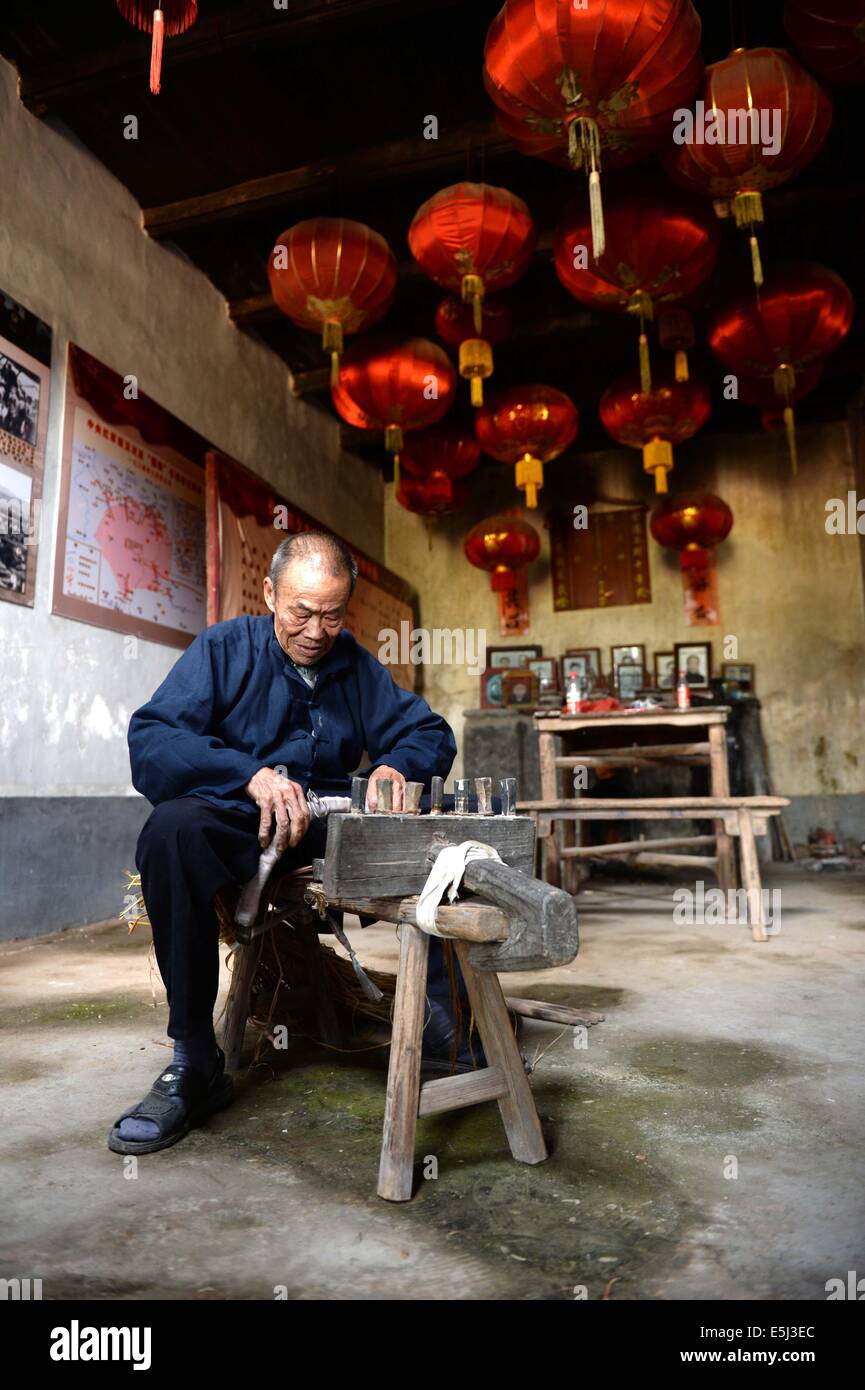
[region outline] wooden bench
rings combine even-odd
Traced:
[[[768,820],[790,805],[788,798],[773,796],[709,796],[657,798],[590,798],[522,801],[517,808],[534,816],[539,844],[553,836],[555,821],[611,820],[616,821],[649,820],[705,820],[723,824],[724,834],[738,841],[742,884],[746,891],[749,921],[754,941],[768,940],[762,901],[762,884],[755,837],[767,834]],[[694,854],[670,852],[683,847],[698,849],[716,845],[717,834],[616,842],[608,845],[566,846],[557,851],[562,858],[573,860],[623,856],[635,864],[706,869],[718,875],[719,854]],[[728,892],[722,877],[720,886]]]

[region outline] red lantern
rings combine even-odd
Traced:
[[[575,439],[578,429],[578,412],[569,397],[562,392],[543,385],[525,385],[501,393],[477,414],[475,425],[477,437],[483,450],[498,461],[516,466],[516,486],[526,493],[526,505],[531,508],[537,507],[537,491],[543,484],[543,464],[559,456]]]
[[[341,218],[317,218],[301,222],[281,234],[268,261],[268,274],[275,304],[299,327],[312,331],[321,331],[323,348],[331,353],[333,382],[336,378],[345,335],[368,329],[382,319],[392,303],[398,278],[395,258],[384,238],[363,224]]]
[[[337,384],[330,389],[336,410],[347,423],[361,429],[385,431],[385,448],[394,455],[397,471],[404,433],[433,425],[445,415],[453,402],[456,389],[456,374],[444,350],[429,340],[416,338],[395,346],[355,346],[346,353],[340,365]]]
[[[633,178],[606,201],[606,251],[590,269],[585,251],[590,230],[586,214],[576,206],[570,209],[556,232],[553,248],[555,268],[561,282],[577,300],[598,309],[635,314],[640,320],[640,372],[644,391],[652,389],[645,323],[654,316],[655,306],[676,303],[694,296],[713,273],[720,239],[716,219],[701,201],[672,190],[658,190],[652,181]]]
[[[860,0],[787,0],[784,13],[784,27],[808,67],[830,82],[856,82],[865,80],[865,10]]]
[[[760,408],[762,427],[768,431],[783,429],[785,425],[783,403],[778,401],[772,381],[768,378],[753,378],[741,377],[738,381],[738,398],[742,403]],[[824,370],[824,362],[820,362],[797,373],[792,395],[793,402],[798,401],[816,388],[822,378]]]
[[[432,518],[456,512],[469,502],[471,490],[469,484],[463,480],[452,481],[443,471],[434,471],[424,477],[402,477],[396,492],[396,500],[403,508],[423,517]]]
[[[427,484],[425,495],[431,502],[440,501],[443,505],[442,509],[451,510],[457,485],[475,470],[480,462],[481,450],[476,438],[452,423],[445,422],[440,425],[414,433],[405,442],[400,458],[400,466],[404,474]]]
[[[692,377],[687,382],[678,382],[671,377],[654,384],[651,392],[643,393],[638,376],[628,376],[615,381],[603,394],[599,403],[599,414],[606,431],[617,441],[630,447],[642,449],[645,471],[654,475],[656,492],[667,493],[667,476],[673,465],[673,445],[691,438],[708,420],[711,410],[710,391],[704,383]]]
[[[799,374],[825,359],[839,345],[849,330],[853,314],[853,297],[842,279],[823,265],[801,263],[790,266],[772,275],[758,295],[751,290],[734,298],[717,315],[708,335],[709,346],[724,366],[737,376],[756,378],[773,385],[776,398],[783,403],[784,419],[794,473],[797,465],[793,404]]]
[[[762,192],[782,184],[806,168],[824,143],[832,121],[832,101],[808,73],[784,50],[770,48],[738,49],[707,69],[697,108],[698,121],[689,142],[678,144],[664,162],[672,177],[689,190],[716,199],[729,199],[737,226],[749,230],[754,284],[764,283],[755,227],[763,221]],[[780,112],[776,152],[771,150],[772,131],[759,129],[764,112],[774,121],[774,112]],[[701,137],[713,135],[712,144]]]
[[[411,252],[425,273],[441,287],[459,294],[472,308],[475,335],[460,342],[460,375],[470,380],[472,405],[482,405],[483,380],[491,375],[493,366],[491,343],[482,336],[482,304],[487,291],[499,291],[515,283],[529,266],[536,247],[536,231],[526,204],[507,190],[486,184],[464,183],[445,188],[422,205],[412,221],[408,236]]]
[[[497,121],[523,153],[539,156],[589,173],[594,258],[604,253],[604,221],[600,196],[601,159],[611,166],[637,161],[668,138],[673,111],[690,103],[703,68],[700,47],[701,22],[690,0],[606,0],[579,5],[572,0],[507,0],[488,31],[485,49],[484,82],[497,110]]]
[[[516,515],[504,514],[491,517],[475,526],[465,539],[464,550],[469,562],[476,567],[491,572],[491,589],[497,593],[504,593],[516,586],[517,578],[515,571],[533,562],[540,552],[540,537],[534,527]]]
[[[161,74],[164,38],[171,37],[186,31],[196,22],[198,15],[198,0],[161,0],[157,5],[151,0],[116,0],[118,9],[124,18],[141,30],[152,34],[150,89],[153,94],[159,94],[161,87]]]
[[[682,569],[705,565],[710,558],[709,551],[726,539],[733,525],[734,517],[729,505],[716,495],[705,493],[673,494],[657,504],[650,517],[650,533],[660,545],[679,550]]]

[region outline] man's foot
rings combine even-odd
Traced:
[[[221,1049],[217,1048],[215,1063],[210,1077],[189,1062],[171,1063],[160,1075],[143,1100],[125,1112],[114,1125],[108,1137],[108,1147],[114,1152],[124,1154],[144,1154],[158,1151],[174,1145],[211,1114],[229,1104],[233,1096],[233,1082],[224,1072],[225,1058]]]

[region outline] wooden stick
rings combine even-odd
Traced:
[[[505,996],[505,1003],[510,1011],[521,1016],[569,1026],[593,1026],[606,1020],[603,1013],[575,1009],[567,1006],[549,1004],[544,1001],[512,996]]]
[[[562,850],[563,857],[603,857],[619,855],[634,855],[683,846],[702,847],[715,845],[715,835],[699,835],[695,836],[671,837],[626,841],[617,843],[585,846],[572,849],[566,848]]]
[[[429,937],[408,922],[401,929],[400,958],[395,996],[385,1112],[377,1191],[379,1196],[388,1201],[409,1201],[412,1194],[415,1140],[420,1090],[420,1071],[429,945]]]

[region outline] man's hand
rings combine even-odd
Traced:
[[[301,786],[269,768],[261,768],[246,785],[246,792],[261,809],[259,833],[259,842],[263,850],[270,844],[272,821],[276,818],[275,847],[281,853],[288,847],[295,847],[307,832],[310,819],[306,796]]]
[[[399,771],[387,766],[380,766],[373,771],[368,779],[367,798],[367,803],[369,810],[375,812],[378,800],[377,781],[389,779],[392,781],[392,810],[401,811],[404,807],[404,790],[406,779]]]

